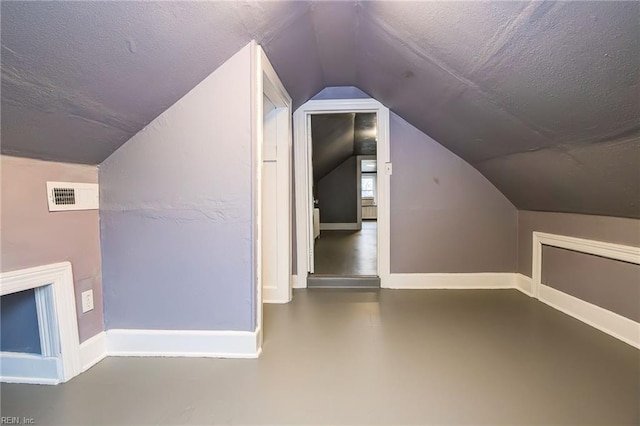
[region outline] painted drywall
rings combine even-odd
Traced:
[[[254,300],[252,212],[251,77],[251,48],[247,45],[154,120],[100,165],[101,203],[100,210],[105,300],[105,323],[107,329],[255,330]]]
[[[357,223],[358,196],[357,191],[358,187],[357,183],[357,164],[356,157],[352,156],[343,162],[318,182],[317,191],[318,206],[320,209],[320,223]]]
[[[358,88],[353,86],[330,86],[324,88],[310,99],[314,100],[341,99],[367,99],[371,97],[369,95]]]
[[[543,247],[542,282],[569,294],[637,321],[640,320],[640,267],[627,263],[571,251],[550,247]],[[640,247],[640,220],[635,219],[550,212],[518,211],[518,272],[531,278],[532,250],[532,234],[535,231]]]
[[[454,273],[477,272],[514,272],[516,268],[517,213],[515,208],[492,184],[470,165],[391,111],[390,118],[390,145],[393,173],[391,180],[391,273]],[[317,94],[314,99],[336,99],[367,98],[367,94],[354,87],[327,87]]]
[[[372,97],[360,89],[356,87],[352,86],[330,86],[324,88],[312,97],[312,100],[319,100],[342,99],[367,99]]]
[[[33,289],[10,294],[0,297],[0,352],[15,352],[41,354],[41,348],[39,334],[39,328],[36,307],[35,294]]]
[[[355,117],[354,126],[354,155],[376,155],[377,151],[377,118],[375,113],[357,113]]]
[[[532,246],[532,232],[536,231],[620,244],[640,247],[640,220],[602,216],[573,214],[564,213],[527,211],[518,210],[518,272],[531,278]]]
[[[70,260],[73,270],[80,341],[84,341],[103,330],[102,287],[99,222],[98,210],[55,212],[48,212],[46,181],[61,181],[87,183],[98,183],[98,171],[96,166],[81,165],[52,162],[7,156],[0,156],[2,197],[0,222],[1,232],[2,271],[10,271]],[[81,292],[91,289],[94,295],[94,310],[81,314]]]
[[[288,33],[276,38],[280,29],[290,25],[297,16],[308,13],[308,5],[303,2],[264,2],[216,1],[194,2],[143,2],[117,2],[1,3],[2,73],[2,153],[64,161],[98,164],[253,39],[269,40],[290,55],[290,46],[303,40],[289,40]],[[299,66],[317,67],[312,61],[297,61]],[[300,83],[308,86],[310,76],[308,72]]]
[[[356,113],[342,113],[340,114],[319,114],[311,116],[311,128],[313,173],[314,183],[316,183],[336,168],[355,153],[354,126]]]
[[[390,147],[393,172],[391,179],[391,273],[455,273],[478,272],[513,272],[516,267],[516,239],[517,215],[515,207],[485,178],[469,164],[392,112],[390,118]]]
[[[541,282],[560,291],[601,307],[640,323],[640,265],[595,256],[554,247],[543,246]]]
[[[77,162],[100,162],[250,40],[255,38],[263,47],[293,99],[295,109],[325,86],[357,86],[386,105],[408,122],[478,169],[520,209],[572,212],[640,218],[640,120],[637,87],[640,76],[640,1],[555,2],[525,1],[427,2],[345,1],[338,2],[298,1],[216,1],[212,2],[2,2],[2,152]]]

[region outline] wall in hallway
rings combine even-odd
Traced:
[[[353,155],[329,173],[318,182],[317,195],[319,201],[320,215],[320,223],[357,223],[357,214],[358,202],[357,191],[358,187],[357,182],[357,164],[356,157]]]
[[[48,212],[46,181],[61,181],[87,183],[98,183],[98,171],[96,166],[62,163],[7,156],[0,156],[2,201],[0,211],[2,271],[8,271],[67,261],[72,264],[80,341],[84,341],[103,330],[103,319],[99,219],[97,210]],[[95,310],[82,314],[81,309],[81,292],[93,289]],[[33,300],[26,298],[19,303],[36,304]],[[14,312],[32,312],[31,308],[25,307]],[[22,316],[17,322],[30,327]],[[32,315],[32,321],[38,320]]]
[[[550,247],[543,247],[542,272],[542,283],[636,321],[640,321],[640,266],[572,251]],[[640,247],[640,220],[635,219],[563,213],[518,211],[518,272],[531,278],[532,244],[532,233],[536,231]]]
[[[131,139],[100,165],[102,246],[103,252],[106,327],[128,329],[232,330],[252,331],[256,328],[253,259],[252,189],[251,47],[247,45]]]
[[[515,272],[516,267],[517,213],[515,207],[484,177],[472,166],[414,127],[391,111],[390,118],[390,143],[393,172],[391,179],[391,273]],[[327,87],[312,99],[333,99],[368,98],[367,94],[354,87]]]

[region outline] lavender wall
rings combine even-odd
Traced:
[[[636,321],[640,321],[640,266],[596,256],[550,247],[543,247],[542,278],[543,283],[571,295],[619,314]],[[532,231],[544,232],[640,247],[640,220],[599,216],[546,212],[518,211],[518,272],[531,278]]]
[[[517,217],[516,208],[491,183],[469,164],[392,112],[390,119],[391,159],[393,163],[393,174],[391,178],[391,273],[455,273],[478,272],[513,272],[516,267],[516,239]]]
[[[542,263],[542,283],[578,298],[601,307],[640,323],[640,265],[609,259],[554,247],[543,246]]]
[[[515,248],[517,244],[517,213],[515,208],[491,183],[469,164],[392,112],[390,116],[390,143],[393,172],[391,179],[391,273],[515,272],[517,259]],[[365,98],[370,97],[356,87],[327,87],[320,92],[312,99],[334,99]]]
[[[253,274],[251,104],[251,51],[248,44],[176,103],[159,116],[100,165],[101,201],[101,221],[105,299],[105,321],[107,329],[117,328],[207,330],[255,330]]]
[[[519,210],[518,215],[518,272],[527,276],[531,277],[532,244],[532,231],[537,231],[627,245],[640,247],[640,220],[635,219],[565,213],[527,211]]]
[[[47,204],[46,181],[62,181],[92,183],[97,183],[98,179],[97,167],[92,166],[51,162],[7,156],[2,156],[0,160],[2,197],[1,212],[1,233],[2,271],[9,271],[65,261],[71,261],[73,271],[80,341],[84,341],[103,330],[102,287],[98,212],[94,210],[83,211],[49,212]],[[82,315],[80,293],[89,289],[93,289],[95,309]]]

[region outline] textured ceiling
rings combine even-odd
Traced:
[[[640,217],[640,2],[410,2],[53,2],[2,2],[2,152],[74,162],[98,163],[253,38],[261,43],[298,107],[325,86],[356,86],[385,104],[412,124],[475,166],[520,209],[543,210]]]
[[[354,155],[354,123],[356,114],[352,113],[339,114],[322,114],[311,116],[312,146],[313,178],[315,184],[317,182],[346,160]]]
[[[314,182],[320,180],[349,158],[355,155],[376,155],[377,147],[376,113],[335,113],[333,114],[319,114],[311,116],[313,174]]]

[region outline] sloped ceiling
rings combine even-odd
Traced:
[[[320,114],[311,116],[312,148],[313,174],[314,182],[317,182],[353,155],[376,155],[377,147],[376,113],[335,113],[333,114]]]
[[[355,2],[45,2],[2,2],[2,153],[95,164],[100,162],[250,40],[260,41],[298,107],[325,86],[356,86],[385,104],[408,121],[475,166],[519,208],[632,217],[640,217],[640,2]]]
[[[346,160],[354,155],[355,151],[354,129],[355,113],[347,113],[343,114],[326,114],[314,115],[311,119],[313,176],[314,184],[324,177]]]

